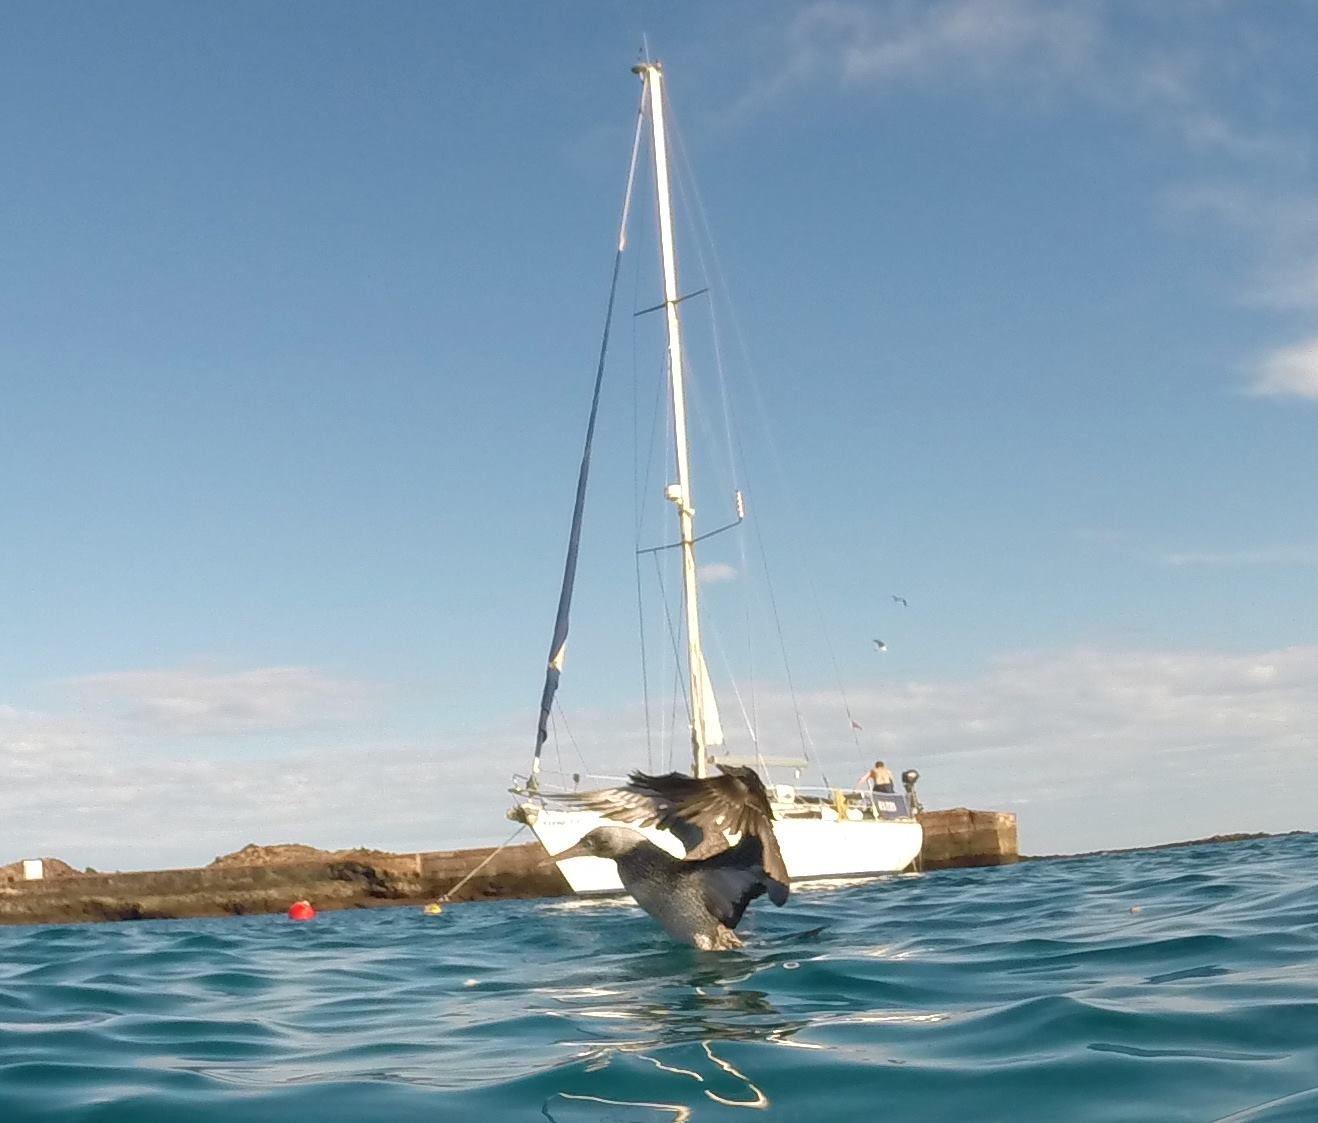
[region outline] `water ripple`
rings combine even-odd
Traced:
[[[671,945],[631,904],[588,902],[502,902],[450,907],[438,918],[409,909],[330,913],[301,926],[273,917],[0,930],[0,1119],[93,1121],[520,1119],[718,1121],[761,1110],[776,1119],[861,1118],[882,1112],[917,1121],[957,1118],[1139,1123],[1288,1123],[1318,1119],[1318,897],[1309,873],[1318,858],[1318,838],[1303,837],[809,887],[782,910],[756,906],[746,925],[749,947],[720,957]]]

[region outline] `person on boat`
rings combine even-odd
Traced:
[[[864,785],[868,782],[872,785],[872,791],[876,793],[894,793],[895,791],[893,775],[882,760],[877,760],[871,768],[859,778],[855,786],[856,791],[865,791]]]

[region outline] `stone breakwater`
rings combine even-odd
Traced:
[[[327,852],[304,846],[248,847],[202,868],[118,873],[78,872],[56,859],[45,859],[47,876],[40,880],[21,880],[16,866],[3,867],[0,883],[0,923],[29,924],[241,915],[284,911],[293,900],[310,899],[319,910],[422,903],[439,899],[458,901],[562,896],[571,891],[538,841],[503,847],[398,854],[367,850]],[[924,869],[1007,864],[1017,860],[1016,818],[1010,813],[956,809],[921,813],[926,838],[920,865]]]

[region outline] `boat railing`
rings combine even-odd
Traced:
[[[908,797],[903,793],[896,793],[776,784],[770,787],[775,814],[780,818],[825,816],[851,820],[896,820],[913,818]]]
[[[770,783],[768,787],[772,808],[777,819],[816,818],[857,821],[872,820],[908,820],[914,817],[908,796],[904,793],[848,790],[817,786],[804,786]],[[627,783],[627,777],[598,774],[542,772],[534,788],[530,786],[530,777],[515,774],[510,792],[520,797],[536,797],[547,800],[604,787],[620,787]]]
[[[520,796],[536,795],[548,798],[607,787],[620,787],[629,782],[627,776],[598,774],[581,772],[568,773],[551,771],[541,771],[532,787],[531,777],[524,774],[514,774],[510,792]]]

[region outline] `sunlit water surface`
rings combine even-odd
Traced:
[[[0,1120],[139,1121],[537,1120],[580,1121],[920,1120],[1111,1121],[1318,1121],[1318,835],[905,877],[800,890],[782,910],[757,901],[743,925],[745,952],[712,954],[675,946],[636,908],[616,903],[506,902],[450,906],[438,917],[410,908],[328,913],[305,925],[279,917],[0,929]]]

